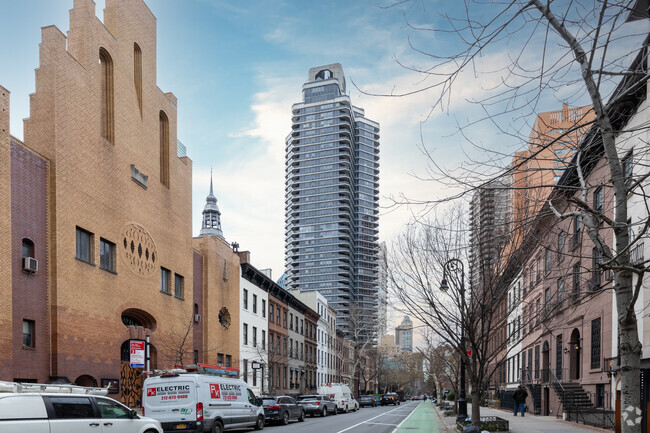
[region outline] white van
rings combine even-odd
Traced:
[[[0,381],[0,432],[5,433],[74,433],[97,432],[134,433],[163,433],[160,423],[152,419],[137,415],[135,411],[108,397],[104,397],[107,393],[107,389],[81,387],[72,385],[24,384]]]
[[[341,383],[327,383],[317,387],[317,394],[321,394],[329,396],[337,405],[337,410],[345,413],[356,410],[356,406],[352,397],[351,391],[347,384]]]
[[[261,402],[243,380],[204,374],[188,373],[171,373],[145,379],[143,386],[143,409],[146,416],[160,421],[165,432],[172,432],[194,433],[203,432],[220,433],[225,430],[246,427],[253,427],[257,430],[263,429],[265,418]]]

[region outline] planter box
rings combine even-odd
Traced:
[[[486,430],[490,432],[509,432],[509,421],[505,419],[499,417],[493,416],[480,417],[481,422],[480,427],[481,430]],[[457,428],[460,432],[466,426],[472,423],[469,422],[466,421],[462,422],[457,422]]]

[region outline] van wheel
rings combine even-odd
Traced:
[[[289,424],[289,417],[288,412],[283,412],[283,416],[281,421],[282,425],[286,425]]]
[[[223,426],[221,422],[222,421],[216,420],[213,425],[212,433],[223,433]]]
[[[263,416],[259,416],[257,419],[255,426],[254,425],[255,430],[262,430],[264,427],[265,419]]]
[[[322,417],[326,417],[327,415],[327,407],[325,406],[322,411],[321,414]]]
[[[335,408],[333,414],[336,415],[338,414],[338,406],[335,406]]]
[[[304,411],[301,411],[300,417],[298,419],[299,422],[304,422],[305,420],[305,415]]]
[[[349,409],[347,405],[345,407],[344,413],[347,413],[345,414],[349,413]]]

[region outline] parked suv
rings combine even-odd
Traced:
[[[135,411],[110,398],[95,395],[63,393],[28,393],[0,392],[0,430],[4,433],[33,433],[104,432],[127,433],[163,433],[160,423],[150,418],[137,415]]]
[[[361,395],[358,400],[360,407],[369,406],[374,407],[378,406],[376,401],[372,395]]]
[[[298,402],[302,405],[306,413],[313,417],[314,415],[318,414],[323,417],[327,416],[329,413],[336,415],[337,413],[337,408],[336,403],[329,398],[329,396],[323,395],[305,395],[298,398]]]
[[[298,404],[291,396],[277,396],[273,397],[262,397],[262,405],[264,409],[265,418],[267,422],[278,422],[284,425],[287,425],[291,419],[296,419],[300,422],[304,422],[305,418],[305,410],[302,405]]]
[[[387,393],[381,396],[381,404],[382,406],[391,404],[396,405],[400,405],[400,400],[398,395],[394,393]]]

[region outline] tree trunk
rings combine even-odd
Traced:
[[[480,392],[472,392],[472,397],[471,402],[472,400],[471,412],[472,424],[477,425],[475,426],[480,426]],[[481,389],[477,387],[476,389]]]

